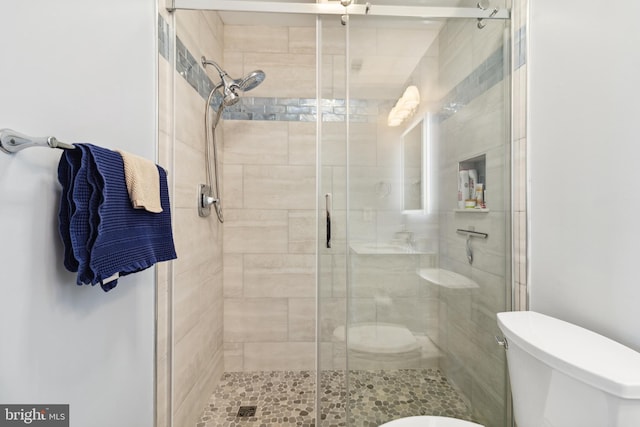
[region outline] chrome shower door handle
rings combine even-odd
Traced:
[[[331,193],[325,193],[325,204],[326,224],[326,248],[331,248]]]

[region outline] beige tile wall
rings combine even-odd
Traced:
[[[316,122],[267,122],[234,120],[224,122],[225,142],[225,204],[227,208],[224,237],[225,313],[225,338],[228,370],[276,369],[283,364],[278,355],[301,341],[300,351],[313,351],[315,315],[315,234],[324,239],[324,228],[316,229]],[[402,227],[399,186],[400,130],[386,127],[386,112],[375,121],[350,124],[351,192],[351,239],[386,242]],[[315,98],[315,28],[225,26],[225,65],[231,74],[243,74],[259,67],[267,73],[265,82],[246,96]],[[327,298],[320,301],[321,319],[324,323],[322,368],[344,367],[344,348],[332,338],[333,329],[346,321],[346,166],[345,122],[322,122],[322,193],[333,193],[333,249],[321,251],[321,295]],[[375,72],[378,63],[387,70],[417,63],[426,48],[422,42],[431,31],[355,28],[352,34],[354,56],[366,55],[367,67],[354,79],[355,97],[386,98],[389,93],[369,90],[380,74]],[[328,26],[323,29],[323,99],[344,99],[344,28]],[[410,322],[419,309],[410,296],[398,295],[396,308],[381,311],[380,321]],[[249,352],[265,349],[263,342],[269,343],[276,351],[256,357]],[[304,353],[301,367],[314,368],[313,355]],[[375,296],[369,292],[360,307],[373,306]],[[417,293],[412,263],[410,295]],[[368,108],[374,114],[391,101],[383,101],[379,107]],[[402,40],[413,47],[401,47],[391,41]],[[380,186],[391,186],[390,194],[382,194]],[[398,86],[392,96],[399,96],[404,88]],[[366,318],[364,312],[354,316]],[[285,312],[283,300],[288,301]]]
[[[223,371],[223,312],[222,227],[213,215],[208,218],[199,218],[197,210],[197,186],[205,181],[203,114],[204,100],[172,67],[166,59],[159,55],[159,163],[168,170],[173,208],[173,226],[178,259],[158,274],[158,366],[157,427],[169,426],[169,418],[173,417],[173,425],[194,426]],[[176,15],[176,30],[179,38],[195,56],[205,55],[222,62],[223,24],[214,12],[178,11]],[[170,288],[173,295],[173,329],[169,332]],[[172,77],[175,83],[175,124],[172,120]],[[170,395],[168,376],[173,369],[173,402],[169,401]],[[161,1],[158,8],[167,22],[172,22]],[[172,339],[173,364],[168,356]],[[169,402],[173,411],[169,415]]]
[[[224,136],[224,176],[223,201],[225,208],[224,241],[224,321],[225,367],[227,371],[246,371],[304,369],[315,369],[315,213],[316,199],[315,140],[316,122],[250,121],[227,120],[223,122]],[[311,28],[285,27],[251,27],[227,25],[224,30],[225,44],[225,67],[230,74],[240,76],[259,68],[266,72],[266,81],[245,96],[315,98],[315,30]]]

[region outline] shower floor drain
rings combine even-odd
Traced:
[[[241,406],[238,411],[237,416],[238,417],[251,417],[255,416],[257,407],[255,406]]]

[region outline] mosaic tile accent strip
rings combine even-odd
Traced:
[[[481,64],[456,86],[443,98],[441,110],[438,115],[439,120],[444,121],[462,109],[471,101],[485,92],[496,84],[503,80],[504,76],[504,60],[503,49],[499,48],[493,53]]]
[[[223,118],[229,120],[266,120],[312,122],[317,121],[317,100],[313,98],[271,98],[249,97],[242,96],[237,104],[226,108],[223,114]],[[350,106],[350,118],[352,122],[376,122],[378,117],[379,106],[383,101],[373,100],[352,100]],[[346,116],[346,101],[342,99],[322,99],[321,104],[322,118],[323,122],[344,121]]]
[[[527,54],[526,37],[527,35],[526,26],[522,26],[515,34],[514,39],[514,70],[518,69],[522,66],[526,64]]]
[[[294,426],[315,427],[315,373],[311,371],[225,373],[219,385],[213,394],[196,427],[230,427],[251,425],[263,427],[272,426]],[[432,415],[452,417],[472,421],[469,410],[455,390],[438,370],[431,369],[413,370],[406,369],[378,371],[350,371],[350,408],[351,418],[349,425],[368,427],[376,427],[385,422],[402,417],[418,415]],[[321,377],[321,426],[326,427],[347,426],[345,411],[346,394],[344,390],[345,379],[343,371],[325,371]],[[240,406],[257,405],[257,411],[254,417],[240,418],[236,416]]]
[[[317,103],[315,98],[265,98],[241,96],[239,102],[233,106],[225,108],[222,118],[228,120],[263,120],[313,122],[317,121]],[[177,36],[175,40],[176,52],[176,70],[199,94],[205,101],[215,85],[205,72],[200,63]],[[350,100],[350,121],[355,122],[376,122],[378,115],[378,104],[382,101],[374,100]],[[346,117],[346,105],[344,99],[322,99],[322,120],[326,122],[344,122]],[[172,41],[169,25],[162,16],[158,15],[159,54],[170,62],[171,56]],[[217,106],[221,104],[222,96],[216,92],[211,106],[217,111]]]
[[[222,118],[226,120],[258,120],[316,122],[318,113],[315,99],[299,98],[263,98],[242,96],[237,104],[226,108]],[[440,121],[444,121],[504,78],[503,59],[503,52],[501,48],[496,51],[444,97],[441,110],[438,116]],[[210,92],[215,86],[200,64],[176,35],[176,71],[206,100]],[[388,101],[376,100],[350,100],[350,121],[355,122],[377,122],[380,104]],[[344,99],[322,99],[322,121],[327,122],[344,122],[346,118],[346,107]],[[159,34],[159,52],[165,59],[170,60],[172,46],[169,26],[160,14],[158,18]],[[526,63],[526,30],[523,26],[516,33],[515,47],[516,69]],[[215,111],[221,102],[222,96],[216,92],[212,104]]]
[[[215,86],[202,67],[199,59],[196,59],[182,42],[179,37],[176,37],[176,70],[200,95],[205,100],[207,99],[209,94]],[[214,99],[213,105],[220,105],[221,95],[220,95],[217,101]]]
[[[170,33],[170,29],[169,25],[164,19],[161,15],[158,15],[158,46],[159,54],[163,57],[170,62],[172,54],[171,50],[172,46]]]
[[[492,54],[443,98],[441,110],[438,115],[439,120],[443,121],[455,114],[474,99],[504,79],[504,55],[502,46]],[[526,26],[522,26],[515,34],[514,47],[514,71],[526,64],[526,33],[527,35]]]

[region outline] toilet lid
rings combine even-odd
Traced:
[[[395,420],[389,422],[381,425],[380,427],[483,427],[485,426],[468,421],[446,417],[432,416],[415,416],[413,417],[408,417]]]

